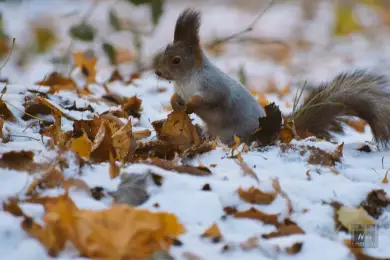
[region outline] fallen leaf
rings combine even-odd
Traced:
[[[91,152],[93,144],[88,138],[87,134],[83,131],[83,133],[80,137],[74,138],[72,138],[70,149],[74,152],[78,154],[79,156],[88,160],[90,159]]]
[[[91,192],[89,187],[87,183],[83,180],[81,179],[72,178],[65,180],[63,183],[63,187],[67,193],[71,188],[74,188],[78,190],[81,190],[91,195]]]
[[[14,116],[7,106],[5,102],[0,99],[0,117],[4,120],[8,121],[15,122],[16,120],[15,116]]]
[[[47,169],[48,165],[44,163],[39,164],[34,162],[34,153],[31,151],[20,150],[22,151],[14,151],[6,152],[1,154],[0,164],[0,168],[5,168],[20,171],[26,171],[30,173]]]
[[[308,146],[306,149],[310,151],[310,155],[308,161],[309,164],[320,165],[329,166],[333,166],[337,163],[335,162],[340,162],[341,159],[340,159],[343,155],[342,150],[343,152],[343,148],[344,142],[337,147],[336,151],[330,153],[313,146]]]
[[[112,138],[113,146],[116,152],[117,158],[122,161],[123,160],[128,157],[132,155],[131,150],[131,149],[135,149],[134,144],[135,146],[135,141],[132,137],[132,124],[130,119],[124,126],[112,135]]]
[[[259,183],[260,181],[253,169],[250,168],[244,161],[240,153],[237,154],[237,159],[236,161],[243,171],[245,176],[246,175],[249,176],[253,178]]]
[[[245,242],[241,243],[240,244],[241,249],[243,250],[247,250],[254,249],[259,247],[259,238],[255,237],[249,237]]]
[[[235,207],[227,206],[228,207],[224,207],[224,209],[223,209],[226,215],[233,215],[238,212],[236,208]]]
[[[342,226],[346,229],[351,232],[356,226],[361,225],[374,225],[375,223],[375,219],[370,216],[362,207],[357,208],[355,208],[343,206],[342,207],[338,209],[336,213],[337,219]]]
[[[356,130],[356,131],[360,133],[364,133],[365,131],[365,127],[367,124],[367,122],[362,120],[359,121],[355,120],[354,121],[350,120],[346,120],[345,123],[349,126]]]
[[[141,116],[141,110],[142,100],[137,97],[138,96],[133,96],[133,97],[126,99],[124,104],[122,106],[122,110],[128,114],[128,116],[132,116],[136,118],[140,118]]]
[[[116,156],[115,150],[113,146],[113,141],[111,131],[107,121],[106,120],[102,120],[100,125],[99,130],[94,139],[93,144],[91,150],[91,158],[92,158],[94,162],[105,162],[110,160],[110,156]]]
[[[145,130],[134,131],[133,130],[132,135],[135,140],[138,140],[146,138],[150,136],[151,135],[151,131],[147,129],[143,129]]]
[[[285,144],[288,144],[293,140],[294,136],[293,131],[285,126],[285,127],[282,128],[280,132],[279,137],[278,137],[281,142]]]
[[[214,224],[212,225],[202,233],[201,237],[205,237],[210,238],[214,241],[218,241],[218,242],[222,240],[222,235],[217,225],[218,224]]]
[[[83,75],[87,78],[87,82],[90,84],[96,82],[96,71],[95,67],[97,62],[97,58],[93,58],[89,59],[85,57],[85,55],[81,52],[75,52],[74,54],[73,52],[74,62],[76,67],[80,68],[81,71]]]
[[[234,214],[234,217],[237,218],[247,218],[252,219],[259,220],[266,224],[278,225],[278,216],[281,214],[267,214],[260,211],[252,207],[248,210],[244,211],[240,211]]]
[[[383,184],[388,184],[388,176],[387,178],[389,170],[387,170],[384,177],[381,182]]]
[[[112,73],[110,79],[109,78],[108,82],[121,81],[123,81],[124,80],[122,76],[120,74],[118,70],[119,69],[115,69]]]
[[[19,202],[17,199],[13,198],[8,198],[7,200],[2,203],[4,213],[5,212],[7,212],[13,215],[18,217],[25,216],[25,215],[21,208],[19,207],[18,202]]]
[[[356,260],[388,260],[388,258],[382,258],[374,257],[366,255],[364,251],[363,252],[364,247],[363,247],[356,245],[355,241],[347,239],[346,240],[345,238],[344,243],[349,249],[353,255]]]
[[[265,106],[265,110],[266,116],[259,118],[259,128],[255,132],[251,138],[251,141],[257,141],[258,144],[262,146],[266,146],[274,143],[277,139],[281,132],[282,120],[281,112],[278,106],[276,106],[274,102],[270,104]]]
[[[161,134],[164,123],[168,120],[167,119],[163,119],[161,120],[154,121],[151,123],[153,127],[156,132],[158,138]]]
[[[44,80],[37,82],[36,85],[50,86],[49,94],[53,94],[57,93],[61,91],[73,91],[77,89],[76,83],[71,78],[67,78],[63,76],[56,72],[54,72],[49,75],[49,77],[44,79]]]
[[[277,231],[269,233],[270,234],[264,234],[263,233],[262,238],[267,239],[275,238],[276,237],[287,236],[295,234],[304,234],[304,231],[298,226],[293,222],[289,220],[287,222],[285,219],[285,223],[282,224],[277,227],[278,229]]]
[[[385,208],[390,205],[390,199],[388,198],[387,197],[387,193],[382,189],[378,190],[372,190],[367,196],[365,200],[361,202],[360,206],[363,207],[368,214],[376,219],[381,215],[384,209]]]
[[[369,145],[364,145],[357,149],[358,151],[363,152],[369,153],[373,151],[372,150]]]
[[[297,253],[301,252],[303,245],[303,243],[301,242],[297,242],[292,245],[292,246],[285,248],[285,250],[288,254],[293,255],[297,254]]]
[[[184,151],[189,148],[193,145],[199,144],[200,140],[195,127],[192,122],[189,116],[183,111],[172,111],[168,116],[167,120],[163,125],[161,133],[159,137],[160,140],[165,141],[177,146],[179,150]]]
[[[234,135],[234,144],[231,148],[231,156],[233,157],[234,152],[239,146],[241,142],[240,138],[238,136]]]
[[[275,192],[285,199],[287,204],[288,216],[292,216],[291,215],[293,211],[292,207],[292,203],[290,199],[287,194],[281,188],[278,178],[274,178],[272,182],[273,189],[274,187]]]
[[[276,193],[267,193],[263,192],[258,189],[252,187],[247,190],[244,190],[240,188],[238,189],[238,193],[241,199],[246,202],[250,203],[263,205],[264,204],[271,204],[275,199],[277,195]]]
[[[184,173],[192,175],[201,176],[207,176],[211,175],[211,171],[206,167],[198,167],[187,165],[175,165],[173,162],[156,158],[153,158],[149,160],[150,164],[154,165],[169,171],[175,171],[180,173]]]
[[[111,179],[113,179],[119,176],[120,172],[120,170],[115,161],[113,157],[112,153],[110,153],[109,170],[109,174]]]

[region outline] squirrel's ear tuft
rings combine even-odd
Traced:
[[[179,16],[177,20],[175,29],[174,34],[174,42],[181,41],[188,42],[186,43],[193,44],[198,44],[199,42],[199,31],[201,20],[201,16],[199,12],[189,8],[183,11]]]

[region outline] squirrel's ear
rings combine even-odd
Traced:
[[[179,16],[177,20],[175,29],[174,34],[174,42],[181,41],[183,41],[187,43],[192,44],[198,45],[199,43],[199,30],[201,21],[201,17],[200,13],[196,11],[189,8],[183,11]]]

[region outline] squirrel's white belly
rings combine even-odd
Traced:
[[[196,83],[198,82],[191,81],[190,82],[186,84],[182,84],[176,83],[174,85],[176,95],[177,94],[186,102],[198,91],[199,87],[200,86]]]

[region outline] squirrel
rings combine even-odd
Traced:
[[[240,83],[232,78],[215,66],[205,54],[200,45],[199,32],[201,16],[198,11],[188,8],[181,12],[177,19],[172,43],[168,44],[155,71],[157,76],[170,81],[174,81],[175,91],[171,99],[172,110],[184,109],[187,114],[195,113],[205,123],[208,134],[212,137],[220,137],[221,142],[231,145],[234,141],[234,136],[238,136],[243,142],[250,143],[254,133],[259,127],[259,118],[265,117],[265,111],[250,92]],[[364,120],[370,125],[375,141],[386,146],[390,138],[390,88],[390,84],[385,76],[373,74],[363,70],[358,70],[350,73],[345,72],[341,73],[330,82],[324,83],[317,87],[310,88],[308,96],[304,100],[301,106],[285,118],[285,120],[293,119],[294,126],[298,132],[305,131],[319,138],[331,139],[331,132],[343,133],[341,116],[357,116]]]

